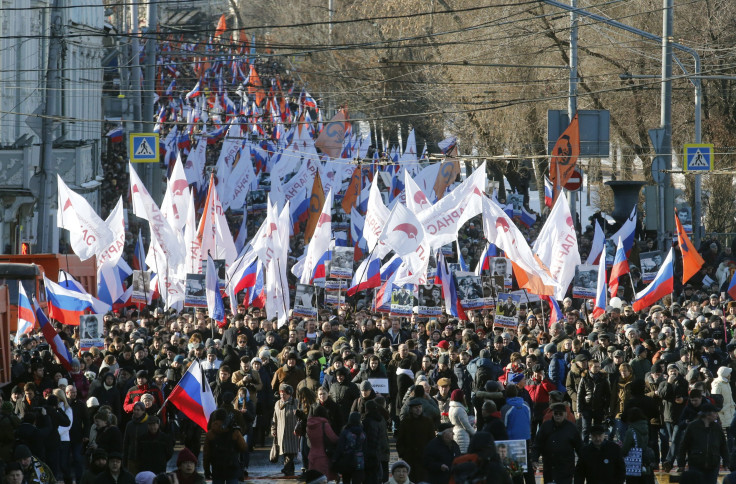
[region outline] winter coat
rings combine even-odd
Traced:
[[[15,430],[20,426],[21,422],[12,412],[8,413],[2,413],[0,416],[0,459],[4,462],[9,462],[12,460],[12,456],[15,445]]]
[[[581,449],[575,471],[574,484],[623,484],[625,480],[625,465],[620,447],[615,443],[605,439],[600,448],[597,448],[591,444],[586,445]]]
[[[206,434],[203,449],[203,465],[205,472],[205,476],[211,476],[216,479],[228,480],[235,479],[240,477],[240,470],[238,465],[229,470],[229,475],[221,473],[225,471],[219,466],[213,464],[213,453],[216,438],[224,438],[223,434],[230,432],[231,434],[232,445],[235,450],[240,453],[246,452],[248,448],[243,436],[239,430],[230,428],[224,428],[222,420],[216,420],[211,423]]]
[[[611,391],[607,376],[604,372],[600,372],[594,375],[587,372],[580,383],[578,390],[577,407],[577,413],[590,412],[595,415],[603,417],[607,415],[610,409],[611,403]]]
[[[532,379],[528,380],[529,384],[527,384],[525,388],[529,394],[533,403],[532,410],[532,417],[536,422],[542,419],[544,412],[549,407],[549,392],[556,390],[555,384],[545,377],[545,378],[538,382]]]
[[[485,383],[490,380],[496,381],[502,372],[502,367],[498,364],[493,362],[487,358],[479,358],[477,361],[477,367],[473,383],[473,390],[477,392],[485,389]]]
[[[492,414],[486,419],[481,431],[489,433],[492,435],[495,441],[508,440],[508,435],[505,427],[501,418],[501,413],[498,411]]]
[[[109,425],[103,429],[98,429],[96,432],[96,436],[94,441],[97,448],[103,449],[107,452],[122,452],[123,448],[123,437],[122,433],[117,426]]]
[[[362,417],[366,413],[365,406],[366,402],[372,400],[376,398],[376,394],[374,390],[371,390],[369,396],[366,398],[361,395],[355,400],[354,400],[350,411],[360,413]]]
[[[109,470],[110,469],[105,470],[94,479],[94,484],[136,484],[134,475],[130,472],[123,468],[118,476],[117,479],[114,478]]]
[[[711,385],[711,395],[723,395],[723,405],[721,409],[718,413],[720,422],[724,425],[730,425],[734,417],[734,413],[736,409],[733,398],[729,381],[727,379],[728,375],[731,374],[731,369],[727,367],[722,367],[718,369],[717,376],[713,381]]]
[[[440,411],[440,423],[448,423],[450,422],[449,418],[449,414],[450,394],[443,398],[439,393],[433,397]]]
[[[353,383],[358,384],[364,381],[372,379],[380,379],[387,378],[387,372],[381,363],[378,367],[374,372],[366,363],[366,367],[360,370],[355,376],[352,380]]]
[[[625,379],[619,379],[617,383],[616,391],[613,396],[611,412],[614,417],[618,419],[622,418],[625,403],[631,395],[631,387],[634,380],[634,375],[632,374]]]
[[[129,389],[125,397],[123,405],[123,410],[127,413],[132,413],[134,405],[139,401],[142,395],[149,393],[154,397],[154,403],[159,409],[163,404],[164,400],[161,391],[158,387],[148,384],[137,385]]]
[[[395,385],[396,390],[395,409],[401,409],[404,397],[408,390],[414,383],[414,376],[412,370],[398,369],[397,368],[395,377],[396,387]]]
[[[255,370],[252,367],[247,373],[240,370],[235,371],[232,376],[231,381],[238,387],[245,386],[249,393],[251,401],[253,402],[254,406],[257,405],[258,399],[258,393],[264,387],[260,377],[260,373]],[[247,379],[248,375],[251,378]]]
[[[405,461],[411,466],[410,479],[414,482],[420,482],[426,480],[426,474],[423,465],[424,450],[429,442],[435,437],[434,427],[432,422],[428,417],[421,415],[420,416],[410,415],[410,417],[401,422],[396,440],[396,449],[399,457]]]
[[[277,391],[282,383],[289,384],[294,389],[296,389],[301,381],[306,377],[305,371],[297,366],[290,368],[285,364],[275,372],[271,382],[271,386],[274,392]]]
[[[309,470],[316,470],[327,476],[328,480],[336,480],[336,473],[332,472],[330,460],[325,452],[325,439],[334,444],[338,442],[338,436],[331,427],[329,421],[322,417],[313,417],[308,417],[306,434],[310,448],[309,451]]]
[[[632,368],[632,372],[634,379],[639,380],[644,380],[647,373],[651,371],[652,363],[648,359],[640,357],[636,357],[629,362]]]
[[[363,426],[367,439],[366,460],[367,466],[373,462],[389,461],[390,456],[390,447],[387,430],[386,421],[380,411],[367,412],[362,419]]]
[[[123,466],[136,474],[138,473],[137,463],[139,448],[138,450],[139,437],[148,432],[147,428],[148,426],[147,421],[149,417],[146,413],[139,420],[133,419],[127,423],[124,434],[123,445]]]
[[[712,423],[710,426],[706,427],[702,419],[698,419],[688,425],[681,443],[678,459],[678,463],[684,463],[686,454],[688,459],[687,462],[690,467],[698,467],[708,469],[718,468],[722,459],[724,467],[728,467],[729,463],[729,456],[725,437],[723,433],[721,425],[717,422]]]
[[[422,404],[423,410],[422,414],[428,417],[433,421],[435,428],[439,427],[440,419],[440,411],[436,401],[425,394],[424,396],[420,398]],[[409,402],[414,399],[413,392],[413,387],[412,390],[406,393],[399,413],[399,417],[401,421],[405,420],[409,415],[410,411],[409,406]],[[449,414],[448,416],[448,422],[449,420]]]
[[[532,458],[535,463],[538,456],[542,456],[545,465],[543,469],[544,482],[555,482],[573,477],[575,470],[575,456],[580,450],[582,446],[582,437],[575,424],[564,419],[559,425],[553,420],[548,420],[541,425],[537,433],[534,444]]]
[[[688,384],[684,377],[678,375],[675,382],[671,383],[665,378],[659,385],[657,392],[663,403],[663,422],[677,423],[688,400]]]
[[[577,364],[573,363],[571,366],[566,378],[565,386],[570,397],[573,411],[577,412],[577,404],[578,390],[583,377],[587,372],[580,369]]]
[[[91,391],[91,396],[96,397],[101,407],[102,406],[107,405],[111,407],[112,411],[116,418],[120,421],[122,414],[122,396],[115,383],[115,381],[109,389],[104,386],[104,381],[97,387]]]
[[[296,454],[299,450],[299,438],[293,433],[298,419],[297,414],[299,411],[295,399],[291,398],[285,402],[281,399],[275,403],[272,425],[272,434],[275,434],[275,438],[279,446],[281,454]]]
[[[501,410],[502,418],[510,440],[529,440],[531,437],[531,412],[529,407],[521,397],[507,398],[507,402]]]
[[[360,397],[360,391],[357,386],[357,385],[346,379],[341,383],[336,380],[330,387],[329,394],[333,401],[337,404],[340,409],[343,422],[347,420],[353,405],[353,402]]]
[[[150,471],[156,474],[166,471],[166,465],[168,461],[172,456],[174,451],[174,441],[169,435],[159,430],[154,435],[149,432],[138,437],[138,472],[146,471]]]
[[[450,423],[454,426],[453,429],[454,440],[459,447],[462,453],[466,453],[471,437],[475,434],[476,430],[472,426],[469,421],[467,411],[462,403],[455,401],[451,401],[449,405],[449,417]]]
[[[634,422],[629,422],[627,430],[622,442],[622,455],[626,456],[632,447],[639,447],[646,450],[649,440],[649,433],[648,422],[645,420],[639,420]],[[635,441],[634,435],[636,435],[636,439]],[[685,462],[677,460],[679,462]]]
[[[560,352],[556,352],[552,357],[549,363],[547,377],[548,375],[550,381],[556,386],[556,389],[564,393],[566,389],[565,383],[568,372],[568,366],[564,359],[564,354]]]
[[[342,413],[339,406],[328,396],[327,400],[323,403],[319,401],[312,405],[313,408],[319,405],[324,406],[328,413],[328,420],[333,430],[337,433],[341,430],[344,425],[346,421],[342,418]]]
[[[442,437],[438,435],[427,444],[424,453],[424,459],[423,463],[427,473],[427,482],[431,484],[448,484],[451,474],[452,461],[458,456],[466,452],[461,450],[456,440],[451,442],[449,447],[443,440]],[[442,465],[446,465],[448,470],[442,471]]]

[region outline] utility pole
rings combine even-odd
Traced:
[[[671,186],[671,175],[669,171],[672,167],[672,128],[671,124],[672,68],[672,51],[673,17],[673,0],[663,0],[663,24],[662,47],[662,72],[661,95],[661,127],[663,131],[662,152],[657,154],[664,160],[665,172],[659,187],[659,212],[658,249],[664,251],[668,246],[666,239],[665,195]]]
[[[154,102],[155,78],[157,47],[157,22],[158,6],[156,0],[151,0],[148,4],[147,17],[148,15],[148,26],[146,32],[147,39],[145,49],[145,70],[143,100],[143,127],[146,132],[153,132],[154,124],[153,120],[154,112]],[[161,203],[161,171],[158,163],[146,163],[145,182],[153,199],[159,204]]]
[[[59,85],[59,66],[61,55],[62,18],[59,6],[60,0],[53,0],[51,15],[50,34],[44,114],[42,121],[42,131],[43,137],[41,149],[41,160],[39,174],[40,189],[39,198],[40,205],[38,218],[37,237],[37,252],[42,253],[51,253],[53,245],[51,235],[56,224],[51,221],[51,206],[53,190],[49,188],[49,183],[57,184],[54,176],[56,172],[53,156],[53,146],[57,113]],[[59,197],[53,197],[54,201]]]
[[[577,111],[577,95],[578,73],[578,48],[577,44],[578,38],[578,29],[577,6],[577,0],[570,0],[570,5],[573,10],[570,11],[570,19],[571,23],[570,36],[569,65],[569,84],[568,107],[568,116],[569,122],[572,122],[573,118]],[[569,191],[569,201],[570,211],[574,226],[577,226],[576,206],[577,196],[577,191]],[[581,180],[581,188],[582,186],[582,178]]]
[[[137,0],[133,0],[131,4],[131,51],[130,55],[131,75],[132,79],[130,93],[133,99],[133,131],[139,133],[142,131],[141,85],[140,51],[140,41],[139,37],[140,31],[139,12],[139,8]]]

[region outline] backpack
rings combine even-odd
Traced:
[[[366,438],[366,434],[362,431],[358,434],[348,430],[343,432],[341,440],[338,443],[338,447],[335,457],[335,462],[334,467],[337,472],[342,473],[357,470],[363,470],[365,466],[365,459],[363,452],[364,445]]]
[[[485,484],[486,480],[486,460],[480,458],[479,454],[464,454],[457,457],[453,460],[451,467],[449,484]]]
[[[227,429],[226,431],[217,433],[211,444],[211,449],[210,456],[213,477],[216,479],[229,479],[231,475],[239,471],[239,454],[233,443],[232,436],[233,429]]]

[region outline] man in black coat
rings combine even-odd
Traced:
[[[156,474],[166,471],[166,466],[174,451],[174,443],[172,438],[167,434],[160,430],[160,421],[157,416],[153,415],[148,417],[147,422],[147,427],[148,431],[138,437],[138,472],[146,471],[150,471]]]
[[[625,465],[620,446],[605,438],[605,427],[595,424],[591,429],[591,438],[590,443],[584,446],[580,452],[575,472],[574,484],[623,484],[625,480]]]
[[[122,454],[118,452],[111,452],[108,456],[108,468],[94,479],[94,484],[135,484],[135,479],[133,475],[122,467]]]
[[[65,389],[66,396],[69,404],[72,410],[73,418],[69,434],[70,438],[72,463],[76,482],[80,482],[84,469],[84,457],[82,451],[83,440],[88,440],[91,424],[85,403],[77,399],[78,392],[74,385],[68,385]]]
[[[453,439],[453,425],[449,423],[440,424],[437,436],[428,443],[424,451],[424,466],[428,474],[426,481],[432,484],[448,484],[450,477],[450,470],[452,466],[452,461],[461,454],[459,446]]]
[[[532,466],[536,463],[540,454],[543,458],[543,476],[544,482],[554,482],[560,484],[571,483],[575,473],[575,454],[580,452],[582,445],[581,435],[575,424],[566,419],[567,411],[565,403],[556,403],[551,406],[553,418],[542,423],[537,433],[532,452]]]
[[[338,405],[341,411],[342,421],[346,422],[352,408],[353,402],[361,396],[358,386],[350,381],[348,376],[349,372],[346,367],[341,367],[336,372],[336,381],[330,387],[329,394]]]

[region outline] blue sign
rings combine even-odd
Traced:
[[[159,162],[159,137],[158,133],[131,133],[129,136],[129,145],[130,161],[133,163],[144,163]]]
[[[684,147],[684,171],[711,171],[713,168],[713,144],[686,144]]]

